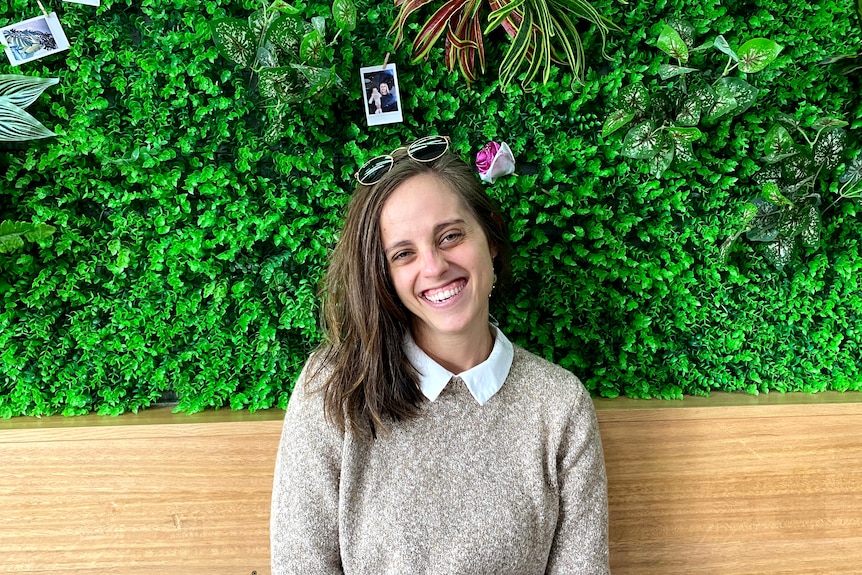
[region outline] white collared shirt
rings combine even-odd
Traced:
[[[470,369],[459,374],[454,374],[440,365],[418,347],[409,333],[404,343],[404,350],[408,359],[420,375],[420,385],[423,395],[432,402],[436,400],[451,379],[457,375],[464,381],[470,392],[479,404],[483,405],[500,390],[507,377],[514,358],[514,350],[512,344],[498,328],[490,324],[495,333],[494,347],[486,360]]]

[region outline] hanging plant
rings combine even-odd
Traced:
[[[479,71],[484,73],[485,59],[483,37],[502,25],[512,42],[499,68],[500,87],[502,91],[521,74],[525,74],[521,86],[529,93],[540,74],[542,84],[548,81],[552,63],[568,66],[572,72],[574,82],[583,83],[586,66],[583,43],[575,25],[582,19],[596,26],[601,35],[603,56],[608,33],[619,28],[601,14],[586,0],[488,0],[490,10],[484,30],[481,23],[482,0],[449,0],[439,7],[426,22],[414,40],[412,57],[414,62],[427,58],[431,49],[445,32],[445,63],[450,73],[457,67],[469,86],[477,78],[476,59],[479,64]],[[401,8],[388,33],[395,34],[395,48],[404,40],[404,27],[412,14],[432,0],[395,0],[395,6]]]
[[[0,75],[0,141],[24,141],[52,137],[57,135],[24,110],[34,102],[45,89],[60,82],[57,78],[44,78],[19,75]]]

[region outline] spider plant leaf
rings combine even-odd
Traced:
[[[505,90],[508,85],[524,61],[532,37],[533,15],[531,11],[525,11],[516,36],[511,43],[500,66],[498,75],[501,89]]]
[[[10,103],[20,108],[25,109],[38,98],[45,89],[60,82],[58,78],[46,78],[30,76],[9,74],[2,74],[0,77],[0,97],[6,97]]]
[[[350,32],[356,28],[357,18],[357,13],[355,4],[350,0],[334,0],[332,7],[332,14],[337,28],[345,32]]]
[[[501,8],[492,11],[487,17],[488,21],[483,32],[486,36],[492,31],[502,24],[504,20],[509,17],[512,12],[516,10],[525,3],[525,0],[514,0],[502,5]]]
[[[650,159],[658,153],[660,148],[659,133],[652,121],[645,121],[630,129],[625,136],[621,149],[622,155],[637,159]]]
[[[783,47],[771,40],[764,38],[756,38],[746,42],[739,48],[738,53],[739,58],[738,67],[740,71],[747,73],[753,73],[761,71],[776,59]]]
[[[390,35],[395,31],[396,37],[393,46],[396,50],[403,40],[404,27],[409,16],[414,12],[434,0],[395,0],[395,6],[400,8],[399,12],[386,34]]]
[[[220,54],[229,61],[249,69],[253,65],[258,44],[257,39],[248,23],[242,20],[230,18],[222,18],[210,22],[209,26],[212,37]]]
[[[673,28],[666,24],[663,29],[658,39],[656,46],[665,53],[682,63],[687,63],[689,56],[688,48],[678,32]]]
[[[14,104],[9,96],[0,96],[0,141],[24,141],[57,136],[54,132],[48,129],[25,110]]]
[[[666,80],[677,76],[699,71],[698,69],[694,68],[677,66],[668,64],[663,64],[659,66],[658,72],[661,79]]]
[[[459,11],[463,9],[468,0],[450,0],[445,3],[432,15],[419,32],[414,40],[413,44],[412,61],[417,62],[426,58],[431,49],[443,32],[447,29],[450,18]]]
[[[565,12],[557,12],[555,20],[558,32],[561,38],[565,53],[575,81],[583,85],[583,80],[585,68],[585,57],[583,43],[575,25]]]
[[[739,62],[739,57],[732,49],[726,40],[723,35],[719,35],[714,39],[713,45],[719,50],[727,55],[735,62]]]
[[[769,163],[775,163],[785,158],[795,155],[798,151],[794,142],[787,129],[782,124],[775,124],[770,129],[764,138],[764,142],[765,160]]]

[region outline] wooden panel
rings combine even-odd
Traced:
[[[710,398],[688,398],[679,402],[596,399],[609,477],[611,558],[613,575],[763,575],[862,574],[862,403],[858,394],[741,396],[715,394]],[[0,574],[229,575],[269,575],[268,521],[272,472],[283,412],[277,410],[255,413],[220,411],[189,416],[158,409],[121,417],[20,418],[0,423]]]

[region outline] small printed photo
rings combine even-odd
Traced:
[[[0,28],[0,40],[4,46],[5,52],[11,65],[15,66],[69,49],[70,45],[60,23],[56,13],[52,12],[46,16],[35,17],[21,22]]]
[[[396,66],[393,62],[384,66],[361,67],[360,72],[364,101],[363,105],[368,125],[372,126],[399,122],[403,121],[402,111],[400,103],[400,92],[398,86]]]

